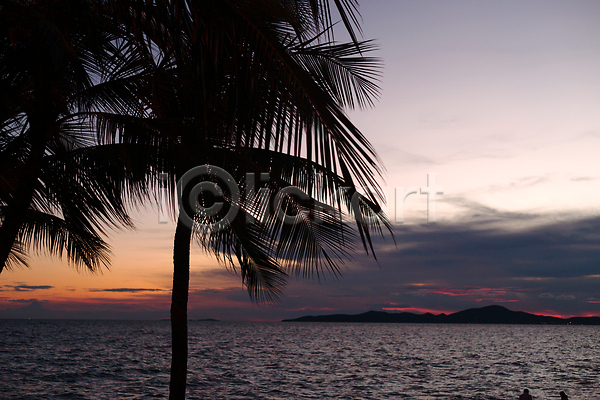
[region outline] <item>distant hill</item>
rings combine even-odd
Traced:
[[[446,315],[444,313],[436,315],[430,313],[418,314],[406,312],[398,313],[392,313],[377,311],[370,311],[355,315],[341,314],[314,316],[305,316],[294,319],[283,320],[283,322],[342,322],[397,323],[446,323],[469,324],[523,324],[574,325],[600,325],[600,317],[573,317],[567,319],[549,316],[538,315],[520,311],[513,311],[499,305],[494,305],[485,307],[470,309]]]

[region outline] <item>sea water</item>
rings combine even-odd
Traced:
[[[564,390],[571,399],[600,399],[600,326],[381,324],[222,322],[191,322],[189,328],[189,354],[188,399],[517,399],[523,388],[528,388],[535,399],[559,399],[558,392]],[[0,399],[154,399],[167,397],[170,360],[170,328],[167,321],[5,320],[0,320]]]

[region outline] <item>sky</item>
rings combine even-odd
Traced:
[[[396,244],[388,237],[375,241],[378,261],[357,251],[340,278],[327,276],[319,281],[290,280],[280,303],[263,307],[251,303],[237,276],[197,249],[192,249],[189,310],[189,319],[202,319],[274,321],[306,315],[361,312],[375,310],[445,313],[494,304],[517,310],[556,316],[600,315],[600,77],[600,3],[596,1],[390,1],[361,1],[364,39],[376,39],[384,65],[381,97],[373,109],[349,112],[352,120],[373,144],[386,170],[381,184],[387,190],[388,214],[394,222]],[[99,275],[76,271],[65,261],[32,255],[30,268],[3,272],[0,276],[0,318],[75,318],[156,319],[169,317],[174,222],[159,224],[156,209],[134,211],[137,230],[112,232],[109,241],[113,249],[112,267]],[[411,194],[402,203],[400,194],[410,187],[427,188],[428,174],[435,174],[437,187],[444,189],[435,201],[436,217],[433,221],[425,194]]]

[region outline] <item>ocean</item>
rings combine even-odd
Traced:
[[[483,325],[295,323],[232,322],[198,322],[190,321],[188,399],[517,399],[523,388],[528,388],[534,399],[559,399],[559,391],[564,390],[571,400],[600,399],[600,326]],[[0,320],[0,399],[162,399],[167,397],[170,360],[170,328],[169,321],[8,320]]]

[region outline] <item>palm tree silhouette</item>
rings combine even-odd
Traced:
[[[126,206],[150,192],[149,172],[145,166],[147,160],[135,157],[134,144],[97,146],[97,129],[115,133],[118,126],[109,122],[123,116],[142,117],[147,112],[140,103],[140,88],[134,78],[140,74],[141,57],[128,52],[121,26],[112,20],[106,3],[92,1],[6,1],[0,9],[0,164],[0,215],[2,219],[0,230],[0,272],[7,266],[25,262],[25,252],[32,247],[60,256],[64,254],[77,266],[84,266],[93,271],[109,264],[109,247],[102,238],[106,227],[131,226]]]
[[[154,117],[146,124],[154,128],[155,139],[149,139],[148,132],[125,131],[118,139],[131,142],[154,140],[165,157],[156,167],[169,173],[172,198],[176,182],[193,167],[204,164],[215,165],[229,172],[235,181],[240,182],[245,196],[238,200],[226,192],[220,199],[228,206],[240,209],[238,215],[222,229],[210,229],[214,217],[196,214],[192,225],[185,223],[180,211],[175,233],[173,254],[174,266],[171,314],[172,334],[171,399],[184,399],[187,369],[187,312],[190,244],[193,239],[227,265],[239,271],[252,299],[259,301],[274,301],[283,288],[289,271],[301,276],[320,275],[326,271],[337,274],[353,243],[353,228],[345,222],[341,211],[346,210],[356,216],[356,226],[366,251],[372,251],[370,230],[391,227],[377,205],[377,176],[380,171],[375,153],[366,139],[347,117],[343,107],[368,106],[379,90],[373,80],[378,76],[378,61],[363,55],[373,49],[369,42],[333,43],[327,2],[266,0],[252,3],[233,1],[174,2],[156,1],[148,8],[136,2],[119,2],[121,20],[135,29],[146,52],[155,54],[152,81],[154,92],[150,106]],[[266,196],[273,202],[282,188],[296,185],[309,196],[304,201],[290,196],[280,205],[292,219],[293,223],[282,223],[276,212],[266,212],[250,194],[250,184],[245,180],[248,173],[270,173]],[[348,27],[356,20],[354,2],[336,2]],[[376,189],[365,197],[356,192],[360,185]]]

